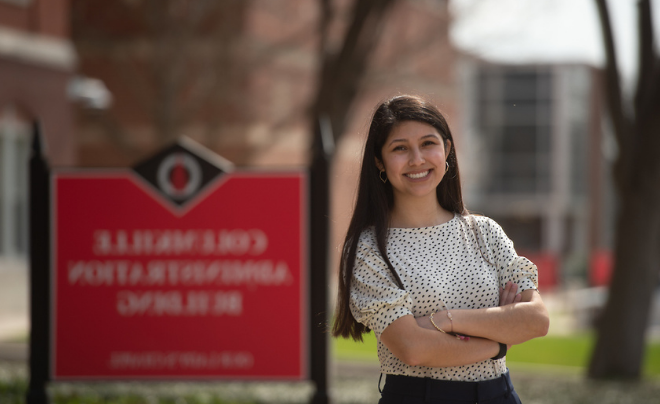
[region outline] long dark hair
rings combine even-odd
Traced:
[[[379,178],[379,171],[375,164],[376,158],[382,162],[381,151],[386,140],[394,126],[400,122],[409,121],[423,122],[434,127],[442,137],[446,145],[449,140],[451,147],[447,160],[449,167],[443,179],[436,189],[437,200],[441,207],[449,211],[463,215],[467,213],[463,203],[458,165],[452,135],[445,119],[438,109],[420,97],[404,95],[392,98],[380,104],[373,115],[365,146],[359,182],[357,199],[353,214],[343,246],[340,265],[336,316],[332,330],[333,336],[351,337],[355,340],[362,341],[362,334],[369,332],[368,328],[354,319],[349,306],[351,281],[353,274],[359,238],[363,231],[373,225],[379,251],[399,287],[404,290],[402,282],[389,260],[386,249],[389,215],[394,203],[392,186],[389,182],[383,183]]]

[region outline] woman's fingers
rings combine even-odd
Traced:
[[[519,302],[522,297],[517,293],[518,285],[510,281],[506,283],[504,289],[500,288],[500,307],[505,305],[514,303]]]
[[[510,295],[514,297],[516,296],[518,288],[518,285],[515,283],[511,282],[511,284]]]
[[[500,306],[503,306],[509,304],[509,297],[511,285],[511,282],[507,282],[504,288],[500,290]]]

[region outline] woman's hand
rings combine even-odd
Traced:
[[[518,285],[510,281],[505,285],[505,288],[500,288],[500,302],[499,307],[514,303],[520,302],[522,299],[522,294],[517,293]],[[512,346],[511,344],[507,344],[507,350],[510,350]]]
[[[515,283],[508,281],[504,288],[500,288],[500,299],[499,306],[501,307],[509,304],[521,302],[522,298],[522,294],[517,293],[518,287],[519,286]]]

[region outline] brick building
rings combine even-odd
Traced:
[[[40,120],[50,163],[58,165],[73,165],[76,157],[73,133],[74,127],[72,109],[67,94],[68,84],[74,73],[76,61],[75,51],[69,39],[68,0],[0,0],[0,319],[0,338],[24,336],[28,327],[27,277],[26,262],[28,250],[28,175],[27,168],[33,120]]]
[[[16,257],[25,255],[27,248],[26,228],[27,224],[27,175],[26,162],[28,157],[32,120],[40,120],[46,140],[50,162],[57,165],[72,165],[75,161],[72,108],[67,96],[67,86],[75,70],[75,52],[69,39],[68,0],[2,0],[0,4],[0,221],[0,256]]]
[[[314,0],[181,2],[182,8],[162,6],[162,2],[115,0],[0,0],[0,120],[2,179],[0,186],[0,256],[24,256],[26,249],[26,194],[25,164],[30,120],[41,120],[47,140],[49,161],[55,166],[117,167],[134,165],[180,135],[189,136],[240,166],[306,166],[309,156],[311,124],[309,113],[317,90],[320,65],[319,34],[320,8]],[[350,112],[347,127],[337,146],[332,176],[332,249],[337,255],[350,217],[363,143],[372,110],[378,101],[398,93],[416,93],[432,99],[446,115],[453,131],[464,177],[469,207],[497,218],[520,246],[534,252],[549,253],[557,263],[569,255],[561,240],[575,240],[579,250],[590,252],[607,243],[593,238],[602,233],[595,225],[602,218],[587,209],[602,196],[589,193],[583,185],[601,177],[605,169],[596,162],[587,168],[585,154],[599,130],[599,107],[593,98],[597,92],[592,69],[549,67],[508,68],[474,62],[470,66],[458,63],[459,54],[450,43],[448,1],[400,0],[387,15],[379,41]],[[100,79],[112,98],[113,103],[74,103],[69,93],[75,76]],[[504,101],[510,96],[537,97],[526,101],[533,108],[534,122],[526,122],[532,144],[507,135],[516,125]],[[327,47],[337,50],[347,25],[351,1],[335,1],[335,17]],[[579,112],[583,118],[570,118],[578,112],[555,108],[574,98],[570,87],[559,85],[575,79],[588,87],[571,87],[595,109]],[[510,95],[503,89],[517,87],[517,77],[534,81],[535,94]],[[522,162],[532,164],[516,172],[526,178],[510,174]],[[568,166],[559,159],[572,152]],[[548,91],[546,82],[559,83]],[[505,117],[491,122],[483,117]],[[513,149],[521,152],[512,160]]]
[[[200,2],[209,8],[196,10],[160,7],[160,2],[61,0],[0,0],[0,122],[3,152],[2,234],[0,238],[0,256],[26,254],[26,163],[31,120],[39,119],[46,137],[48,159],[52,166],[130,166],[182,134],[194,139],[242,166],[302,166],[307,165],[310,135],[309,109],[314,100],[320,63],[318,28],[320,11],[317,2],[308,0]],[[448,37],[449,15],[446,1],[400,1],[388,14],[378,48],[365,76],[337,156],[335,182],[340,185],[334,193],[336,212],[350,211],[352,188],[344,185],[353,181],[365,126],[375,102],[396,93],[420,93],[429,96],[451,115],[455,112],[456,91],[453,76],[454,52]],[[82,77],[99,78],[114,101],[101,106],[73,101],[81,95],[71,94]],[[337,2],[331,38],[327,46],[338,47],[346,28],[351,2]],[[338,214],[343,224],[346,213]]]
[[[320,17],[318,3],[310,0],[205,2],[204,16],[195,19],[193,6],[174,10],[149,9],[148,2],[111,1],[102,3],[79,0],[72,2],[72,36],[80,61],[79,74],[102,79],[113,95],[114,104],[108,111],[82,111],[78,116],[79,161],[81,165],[127,165],[182,134],[189,136],[240,165],[302,165],[306,163],[309,144],[309,111],[314,99],[320,65],[318,25]],[[355,133],[379,98],[398,92],[425,93],[454,111],[453,51],[448,40],[449,18],[446,1],[400,1],[389,14],[380,43],[362,86],[349,132]],[[339,47],[351,2],[337,2],[337,7],[330,47]]]
[[[187,135],[241,166],[303,166],[307,164],[311,137],[310,109],[314,102],[320,66],[318,25],[320,17],[318,3],[310,0],[288,0],[273,2],[266,0],[220,2],[207,10],[207,18],[192,22],[180,16],[155,12],[151,19],[130,16],[148,11],[139,7],[140,2],[97,2],[74,0],[72,4],[72,35],[80,62],[79,73],[85,76],[101,78],[113,95],[114,105],[106,111],[79,110],[76,135],[80,164],[84,166],[130,165],[150,154],[177,135]],[[427,96],[441,106],[458,134],[457,103],[460,98],[454,74],[455,51],[449,40],[449,14],[447,1],[405,1],[397,2],[387,15],[382,34],[351,111],[347,128],[338,145],[334,163],[332,201],[333,226],[331,246],[336,253],[343,238],[352,207],[363,142],[371,112],[378,101],[398,93],[414,93]],[[350,2],[336,2],[335,18],[328,46],[334,49],[340,46],[349,16]],[[186,16],[192,10],[178,10]],[[195,109],[185,110],[191,105],[200,105]],[[172,38],[173,32],[183,39]]]

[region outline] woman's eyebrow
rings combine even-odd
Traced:
[[[421,140],[428,138],[431,138],[440,139],[440,136],[436,134],[433,133],[422,136],[420,139]],[[393,143],[400,142],[408,142],[408,140],[406,139],[394,139],[387,145],[392,145]]]
[[[405,139],[394,139],[387,145],[390,145],[394,143],[401,142],[407,142],[407,140]]]

